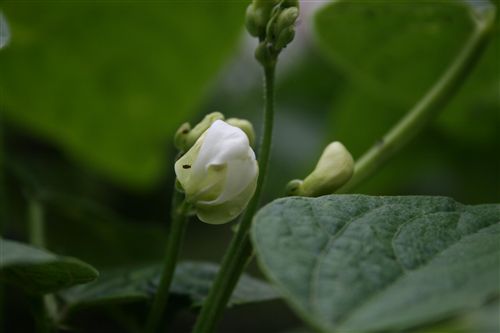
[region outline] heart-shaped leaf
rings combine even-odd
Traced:
[[[79,307],[97,305],[108,303],[117,303],[142,300],[150,300],[156,291],[160,276],[161,266],[153,265],[136,270],[121,270],[110,272],[104,272],[98,280],[92,283],[69,289],[61,294],[63,298],[67,303],[70,310]],[[176,269],[171,287],[171,293],[189,297],[193,306],[201,305],[209,290],[218,270],[218,266],[214,264],[205,262],[180,262]],[[264,282],[248,276],[244,275],[239,282],[231,298],[229,305],[257,302],[275,299],[277,295],[270,285]]]
[[[97,278],[98,274],[97,270],[91,266],[77,259],[69,257],[58,256],[47,251],[25,244],[14,241],[4,239],[0,239],[0,279],[8,283],[14,284],[32,293],[41,294],[53,292],[79,284],[87,283]]]
[[[256,216],[252,230],[252,237],[261,267],[265,273],[281,290],[282,294],[304,319],[322,331],[375,331],[404,329],[441,319],[478,306],[490,297],[500,293],[500,205],[466,206],[444,197],[409,196],[405,197],[374,197],[358,195],[332,195],[318,198],[306,198],[294,197],[277,200],[262,209]]]

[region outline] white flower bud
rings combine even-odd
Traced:
[[[243,131],[220,120],[216,120],[196,142],[190,150],[175,163],[175,170],[177,178],[185,192],[187,201],[194,205],[197,216],[201,221],[212,224],[222,224],[230,221],[239,215],[247,205],[254,193],[258,175],[258,165],[253,151],[249,144],[249,139]]]

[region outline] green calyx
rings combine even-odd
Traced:
[[[265,66],[274,62],[279,54],[293,39],[295,35],[295,24],[299,14],[299,3],[295,0],[254,0],[247,9],[246,16],[246,26],[249,33],[253,36],[259,38],[260,43],[256,50],[255,55],[258,61]]]
[[[225,121],[230,125],[240,128],[247,136],[248,137],[250,146],[253,147],[255,146],[255,132],[253,126],[251,122],[245,119],[235,118],[229,118]]]
[[[174,137],[174,146],[181,152],[185,152],[189,150],[209,127],[217,120],[224,120],[225,118],[223,114],[219,112],[213,112],[206,115],[201,122],[199,122],[193,129],[188,122],[182,124],[178,129]],[[255,134],[253,126],[248,120],[236,118],[230,118],[225,121],[231,125],[240,128],[247,136],[252,147],[255,141]]]
[[[286,191],[287,195],[315,197],[333,193],[342,186],[352,177],[354,170],[354,161],[348,150],[339,142],[332,142],[326,147],[315,168],[312,173],[307,176],[304,180],[292,180],[287,184]]]
[[[195,143],[202,134],[217,120],[224,120],[224,115],[219,112],[213,112],[206,115],[203,120],[191,129],[191,125],[188,123],[183,123],[179,128],[176,133],[174,137],[174,145],[179,151],[184,152],[190,149]]]

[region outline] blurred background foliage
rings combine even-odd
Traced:
[[[254,42],[242,31],[246,2],[233,1],[157,2],[2,2],[0,6],[11,28],[11,43],[0,51],[0,114],[2,141],[0,160],[4,180],[1,225],[6,238],[26,240],[26,197],[36,196],[45,204],[49,250],[77,257],[103,269],[152,263],[162,258],[171,190],[174,180],[172,135],[183,121],[197,122],[204,114],[217,110],[229,116],[250,118],[259,133],[262,104],[261,71],[253,57]],[[288,180],[303,177],[313,168],[324,146],[332,140],[341,140],[357,158],[372,145],[424,94],[447,66],[472,31],[470,8],[464,2],[451,0],[437,3],[408,1],[388,2],[371,1],[325,4],[304,1],[297,38],[285,51],[278,67],[276,124],[270,173],[265,190],[266,202],[282,194]],[[430,194],[450,196],[465,203],[498,202],[500,198],[500,95],[500,36],[497,23],[494,38],[470,78],[433,124],[356,192],[379,195]],[[281,301],[231,309],[222,324],[221,332],[283,332],[298,325],[298,321]],[[219,262],[232,231],[226,226],[216,227],[192,221],[182,257]],[[8,290],[7,327],[29,329],[30,321],[24,310],[27,301],[17,291]],[[84,315],[74,321],[113,330],[113,321],[131,310],[138,310],[132,306]],[[175,327],[180,333],[192,323],[193,314],[188,311],[180,315]],[[253,264],[250,271],[260,274]]]

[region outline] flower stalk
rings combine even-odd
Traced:
[[[193,330],[194,333],[207,333],[214,332],[216,326],[222,315],[228,301],[242,273],[252,254],[252,249],[249,237],[249,231],[252,219],[259,205],[263,186],[268,168],[274,119],[274,90],[275,68],[275,61],[271,61],[268,65],[264,66],[265,88],[264,130],[260,145],[258,160],[260,173],[258,179],[254,196],[248,205],[242,217],[236,233],[231,242],[229,248],[224,257],[220,269],[204,303],[197,321]]]
[[[162,272],[157,291],[153,300],[152,306],[150,310],[146,325],[146,332],[153,333],[157,331],[159,326],[167,304],[171,283],[173,279],[176,264],[179,256],[180,250],[187,228],[188,214],[190,206],[183,198],[183,195],[174,189],[174,192],[172,200],[171,223],[168,234]]]

